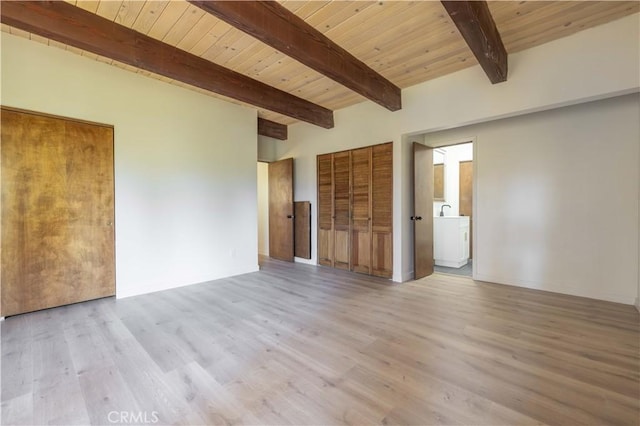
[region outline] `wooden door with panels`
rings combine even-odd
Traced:
[[[318,215],[317,250],[318,264],[333,267],[333,249],[334,245],[333,218],[333,154],[325,154],[317,156],[318,206]]]
[[[318,155],[317,160],[318,195],[318,264],[382,277],[391,278],[393,269],[393,203],[392,142],[347,151]]]
[[[1,111],[1,187],[2,197],[0,234],[2,315],[7,316],[115,295],[113,137],[113,127],[48,116],[3,107]]]
[[[352,199],[351,214],[352,218],[351,225],[351,270],[362,273],[371,274],[371,255],[372,249],[371,242],[371,224],[372,158],[372,147],[367,147],[351,151],[352,195]]]
[[[293,191],[293,159],[289,158],[282,160],[269,163],[268,170],[269,204],[269,256],[276,259],[293,262],[294,258],[294,214]]]
[[[461,161],[459,164],[459,212],[461,216],[469,216],[470,220],[469,235],[469,258],[472,258],[473,253],[472,252],[473,242],[472,238],[473,220],[472,202],[473,198],[473,161]]]
[[[372,146],[372,171],[371,178],[372,186],[371,213],[372,265],[371,274],[379,277],[391,278],[393,271],[393,143],[386,143]]]
[[[433,224],[434,173],[433,164],[433,149],[419,143],[413,142],[414,191],[414,214],[411,218],[414,225],[414,279],[419,279],[431,275],[434,271]]]
[[[333,213],[334,245],[333,267],[347,270],[351,269],[351,258],[350,253],[351,241],[351,152],[347,151],[333,154],[333,179],[334,209]]]

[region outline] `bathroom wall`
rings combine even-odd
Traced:
[[[444,207],[444,216],[459,216],[459,163],[463,161],[469,161],[473,160],[473,143],[461,144],[439,148],[439,150],[444,151],[445,194],[445,201],[434,201],[434,216],[439,216],[441,207],[445,204],[450,205],[452,208]],[[460,141],[450,141],[457,144]],[[434,163],[436,157],[434,152]]]

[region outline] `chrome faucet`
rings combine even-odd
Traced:
[[[451,206],[447,204],[443,204],[441,207],[439,216],[442,217],[444,216],[443,208],[446,207],[452,208],[451,207]]]

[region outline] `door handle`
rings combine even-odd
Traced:
[[[287,215],[287,218],[290,219],[294,218],[296,216],[292,215]]]
[[[421,216],[417,216],[416,215],[415,220],[422,220],[422,217]]]

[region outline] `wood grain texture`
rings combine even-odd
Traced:
[[[108,424],[108,411],[158,412],[159,424],[401,424],[570,425],[636,424],[640,413],[640,317],[632,306],[475,281],[468,278],[435,274],[421,280],[391,286],[383,279],[325,268],[263,259],[260,272],[124,299],[105,299],[12,317],[0,323],[2,343],[2,424]]]
[[[333,128],[333,115],[332,111],[206,60],[87,11],[64,2],[11,1],[3,5],[1,17],[2,23],[63,43],[157,74],[167,77],[257,106],[327,128]]]
[[[393,142],[372,146],[372,201],[371,212],[372,234],[372,275],[388,278],[393,276]]]
[[[360,273],[371,274],[372,243],[371,236],[372,182],[372,150],[371,146],[351,151],[352,195],[352,203],[351,208],[352,212],[351,231],[351,270]]]
[[[506,81],[508,72],[508,55],[486,1],[478,0],[474,1],[440,1],[453,21],[491,82],[494,84]]]
[[[282,5],[397,86],[404,88],[476,65],[477,61],[440,3],[432,1],[407,2],[351,1],[283,1]],[[100,16],[271,86],[334,110],[361,102],[366,98],[196,7],[182,0],[158,1],[100,1],[97,8],[88,7]],[[488,1],[489,8],[507,51],[511,54],[615,20],[640,11],[640,1]],[[3,24],[2,31],[50,45],[103,62],[230,102],[245,104],[237,100],[95,54]],[[261,108],[258,112],[259,117],[289,125],[299,120]],[[84,7],[84,2],[77,2],[78,7]],[[186,4],[186,10],[178,16]]]
[[[1,115],[2,209],[1,213],[2,231],[1,237],[2,271],[2,313],[6,316],[108,296],[115,295],[113,141],[113,128],[99,126],[2,108]]]
[[[413,194],[414,214],[413,218],[414,230],[414,279],[421,279],[434,273],[433,218],[434,183],[433,160],[433,149],[416,142],[413,142]]]
[[[333,212],[334,226],[334,267],[347,270],[351,269],[351,257],[350,253],[351,245],[350,241],[351,237],[351,218],[352,214],[351,207],[351,151],[345,151],[333,154],[333,192],[334,198],[333,202],[334,208]]]
[[[444,164],[434,164],[434,201],[445,201],[445,173],[444,175],[445,169]]]
[[[469,240],[469,257],[473,259],[473,208],[472,210],[473,202],[473,161],[464,161],[459,163],[459,211],[460,215],[468,216],[470,217]]]
[[[300,201],[298,202],[294,202],[294,213],[295,217],[294,224],[294,253],[295,257],[307,259],[311,259],[311,203],[307,201]]]
[[[268,120],[258,117],[258,126],[257,131],[259,135],[265,136],[281,140],[287,140],[288,136],[288,129],[286,125],[285,125]]]
[[[318,229],[317,237],[318,241],[318,250],[317,257],[319,265],[329,266],[333,267],[334,251],[334,246],[333,211],[334,207],[333,166],[333,154],[317,155],[317,175],[318,189],[317,193]]]
[[[293,159],[289,158],[282,160],[269,163],[268,177],[269,195],[269,255],[276,259],[293,262],[294,258],[294,216],[293,193]]]
[[[188,0],[188,1],[281,52],[307,66],[392,111],[401,110],[401,94],[400,89],[333,41],[304,20],[277,2],[251,1],[225,1],[219,2]]]

